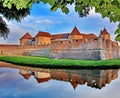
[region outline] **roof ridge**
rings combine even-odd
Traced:
[[[51,34],[49,32],[39,31],[36,35],[35,37],[42,36],[51,37]]]
[[[23,39],[32,39],[33,38],[28,31],[25,35],[20,38],[20,40]]]
[[[75,26],[71,33],[71,35],[80,35],[80,33],[76,26]]]

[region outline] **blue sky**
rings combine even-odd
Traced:
[[[116,23],[110,23],[108,18],[106,18],[102,19],[101,15],[97,13],[94,12],[94,8],[87,17],[81,18],[79,16],[74,10],[74,5],[71,6],[71,5],[68,6],[70,10],[70,12],[68,15],[64,14],[59,8],[56,12],[51,12],[50,10],[50,6],[47,4],[39,3],[41,4],[36,4],[32,7],[31,12],[31,14],[23,19],[22,19],[21,23],[16,22],[15,20],[11,21],[8,22],[5,18],[4,20],[7,22],[9,29],[10,27],[10,33],[7,40],[5,40],[2,38],[0,38],[0,44],[19,44],[19,40],[26,32],[30,32],[31,35],[34,36],[39,32],[37,31],[44,31],[52,33],[50,34],[63,33],[70,33],[74,27],[74,26],[78,26],[77,27],[81,33],[93,33],[97,35],[99,35],[100,31],[106,27],[108,31],[111,35],[111,38],[114,39],[114,33],[116,29],[118,24]]]

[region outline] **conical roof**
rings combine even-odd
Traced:
[[[72,82],[71,81],[71,85],[72,85],[75,90],[78,85],[78,83]]]
[[[106,28],[103,28],[105,29],[101,32],[102,36],[104,34],[109,34]]]
[[[76,26],[75,26],[71,33],[71,35],[80,35],[80,33]]]
[[[24,78],[28,80],[32,75],[33,74],[22,74],[20,73]]]

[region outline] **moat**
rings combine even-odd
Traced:
[[[111,69],[101,70],[97,69],[93,70],[85,70],[87,69],[78,70],[50,69],[35,68],[20,66],[16,66],[11,64],[5,63],[0,63],[0,98],[119,98],[120,96],[120,92],[119,94],[120,89],[119,84],[120,86],[120,70],[118,69]]]

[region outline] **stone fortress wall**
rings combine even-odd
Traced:
[[[115,58],[119,58],[120,54],[119,53],[120,50],[117,42],[113,42],[110,38],[110,34],[108,33],[106,29],[105,29],[100,33],[99,37],[96,36],[92,34],[89,35],[81,34],[83,38],[80,38],[80,34],[79,36],[78,34],[79,38],[73,36],[71,39],[71,37],[67,39],[52,40],[50,57],[55,58],[62,58],[79,59],[85,59],[102,60],[111,59]],[[78,32],[78,33],[80,32],[76,29],[78,28],[73,28],[75,29],[71,32]]]
[[[52,58],[62,58],[79,59],[87,59],[100,60],[113,59],[120,58],[120,48],[117,42],[113,42],[110,38],[110,35],[106,29],[105,27],[104,30],[99,33],[101,34],[97,37],[96,35],[92,34],[84,34],[80,33],[78,29],[75,27],[71,33],[60,34],[52,35],[51,34],[47,32],[43,32],[39,31],[37,35],[34,37],[33,37],[28,33],[25,34],[20,40],[20,45],[0,45],[0,55],[20,55],[39,56],[46,56]]]
[[[39,56],[48,56],[50,52],[47,54],[47,51],[46,53],[42,52],[39,51],[48,50],[49,52],[50,44],[45,44],[47,45],[28,45],[30,46],[24,45],[0,45],[0,55],[22,55],[20,56],[24,55]]]

